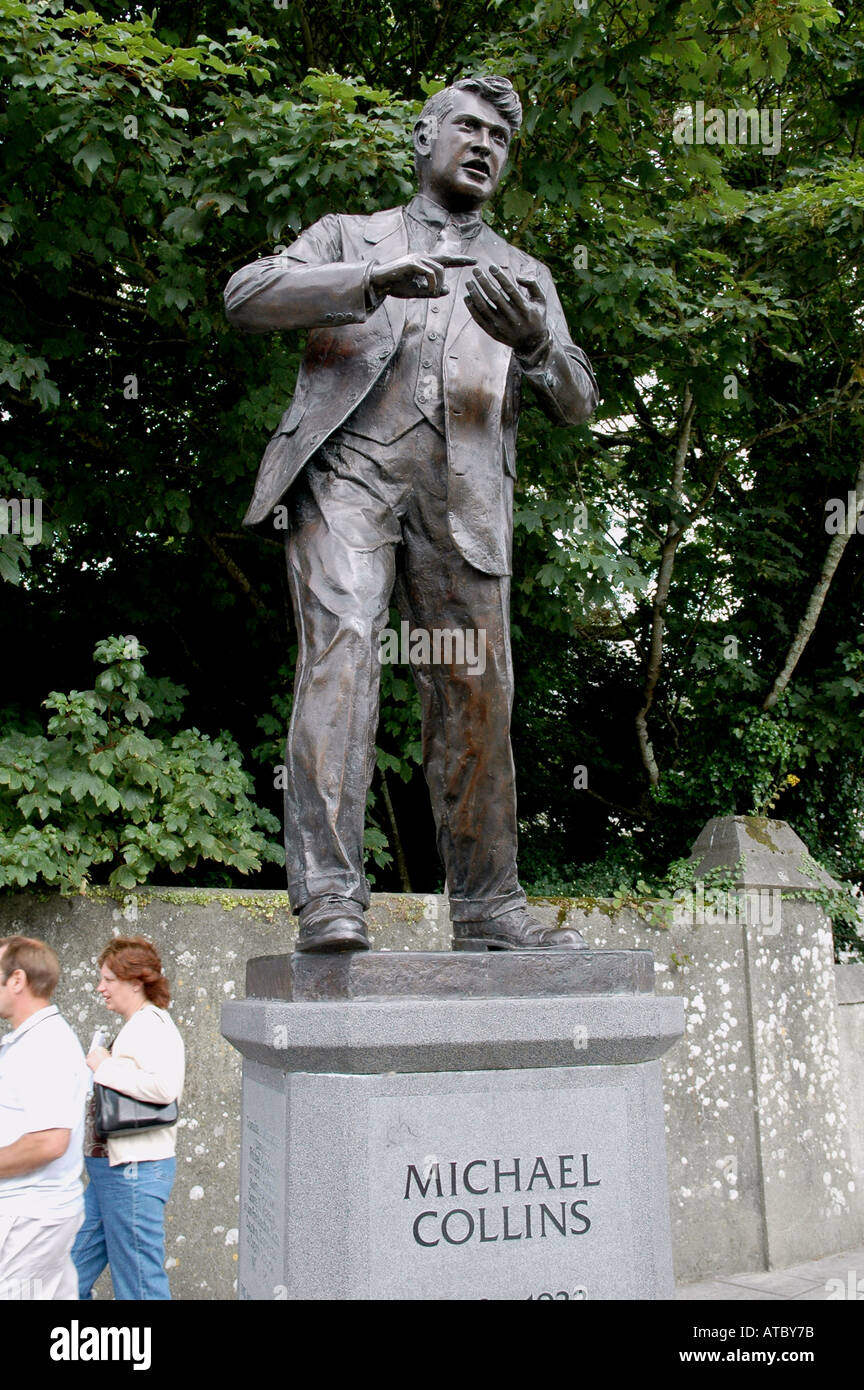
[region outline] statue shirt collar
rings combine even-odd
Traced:
[[[449,224],[453,224],[462,237],[470,238],[477,235],[484,224],[480,212],[452,213],[424,194],[418,193],[407,206],[406,210],[408,215],[424,226],[440,229]]]

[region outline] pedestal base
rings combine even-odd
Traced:
[[[248,986],[256,996],[223,1007],[223,1033],[244,1055],[239,1296],[256,1299],[656,1299],[670,1296],[673,1285],[659,1058],[683,1031],[681,1000],[653,997],[650,953],[580,951],[450,956],[401,953],[320,959],[297,957],[250,962]]]

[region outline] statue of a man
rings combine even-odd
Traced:
[[[450,900],[454,950],[584,947],[577,931],[545,928],[531,917],[516,873],[517,817],[510,725],[513,688],[509,627],[513,482],[521,385],[526,378],[544,410],[559,424],[581,423],[596,407],[599,395],[588,359],[573,343],[548,269],[495,234],[480,216],[496,189],[522,116],[518,95],[504,77],[462,79],[429,99],[413,129],[419,192],[407,206],[367,215],[325,215],[284,252],[249,264],[233,275],[225,291],[227,318],[247,333],[310,329],[293,400],[264,455],[245,525],[268,525],[280,506],[299,645],[294,702],[286,755],[285,833],[289,896],[300,923],[298,951],[367,949],[364,915],[370,892],[363,870],[364,810],[373,769],[380,686],[379,642],[393,597],[410,630],[430,638],[414,671],[422,705],[423,757]]]

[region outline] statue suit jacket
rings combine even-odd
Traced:
[[[372,263],[392,260],[408,253],[408,231],[401,207],[367,215],[328,215],[306,230],[285,252],[250,263],[232,276],[225,290],[226,316],[234,326],[251,333],[309,327],[307,347],[292,400],[264,454],[244,524],[255,527],[264,523],[320,444],[343,425],[393,358],[404,326],[406,301],[391,297],[370,311],[365,294]],[[500,576],[511,573],[512,503],[521,379],[527,375],[546,413],[559,423],[575,424],[589,417],[600,396],[586,355],[572,342],[551,275],[544,265],[508,244],[485,224],[464,250],[484,267],[497,263],[519,277],[536,278],[546,296],[551,345],[537,363],[522,362],[510,348],[493,340],[472,318],[463,300],[463,287],[471,268],[448,272],[447,283],[454,300],[444,347],[443,367],[448,469],[448,510],[451,535],[462,556],[483,573]]]

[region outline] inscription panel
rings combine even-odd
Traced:
[[[240,1261],[241,1277],[237,1295],[242,1299],[279,1299],[287,1296],[282,1281],[284,1277],[283,1257],[285,1154],[274,1125],[268,1122],[267,1105],[259,1105],[255,1114],[249,1113],[253,1108],[249,1091],[255,1084],[247,1081],[247,1099],[243,1131],[243,1194]],[[271,1099],[265,1087],[261,1099]]]
[[[626,1095],[616,1085],[593,1088],[488,1094],[451,1093],[412,1098],[373,1097],[369,1108],[370,1298],[378,1299],[469,1300],[553,1298],[578,1301],[634,1297],[631,1186],[638,1201],[638,1174],[630,1174]]]

